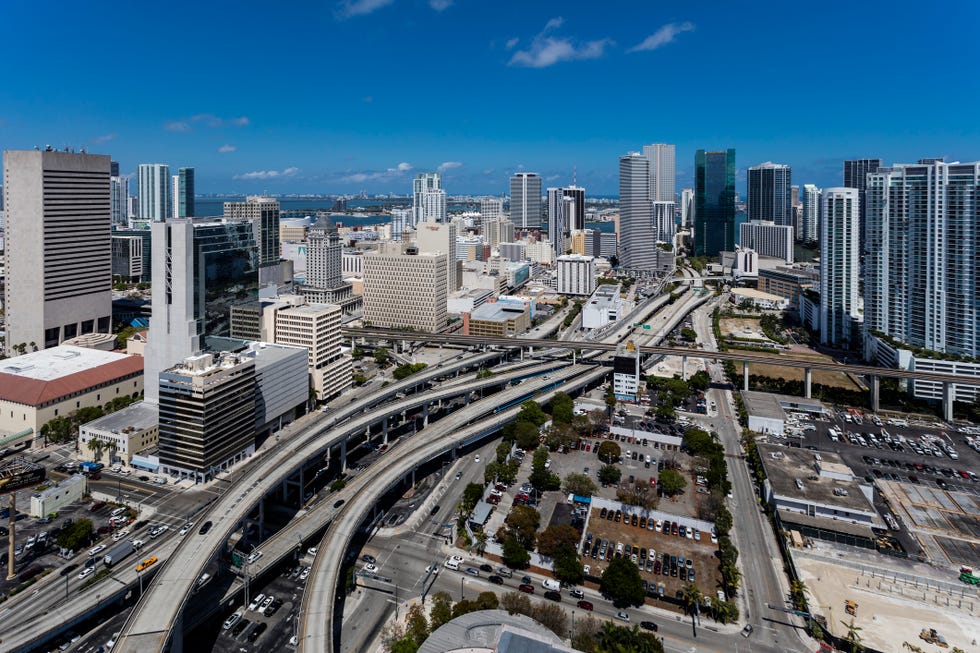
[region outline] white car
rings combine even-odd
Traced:
[[[305,581],[308,577],[311,572],[311,567],[308,567],[304,568],[299,577],[300,581]]]
[[[621,610],[615,613],[615,619],[626,622],[630,622],[630,615],[626,612]]]
[[[475,456],[475,462],[478,463],[479,463],[481,459],[479,454],[478,454],[476,455]]]
[[[249,611],[256,611],[260,605],[266,597],[266,594],[261,593],[255,597],[249,605],[247,609]]]
[[[193,522],[188,522],[183,526],[179,532],[179,535],[182,536],[186,534],[192,527],[193,526]]]
[[[367,573],[375,573],[379,570],[378,569],[377,565],[373,564],[367,564],[363,567],[363,571]]]
[[[310,556],[315,557],[317,553],[317,548],[315,545],[314,547],[310,547],[306,553]]]
[[[268,595],[262,603],[261,602],[260,611],[263,611],[271,605],[276,598],[272,595]]]
[[[222,626],[222,630],[227,630],[231,628],[235,625],[241,620],[243,616],[242,612],[237,612],[232,615],[226,619]]]
[[[86,567],[81,570],[78,575],[78,579],[83,579],[95,572],[95,566]]]
[[[261,551],[254,551],[247,557],[247,563],[252,564],[259,560],[263,554]]]
[[[94,556],[105,550],[107,548],[105,544],[100,544],[93,548],[88,551],[88,556]]]
[[[124,538],[130,534],[130,530],[126,529],[120,531],[113,535],[113,540],[117,542]]]

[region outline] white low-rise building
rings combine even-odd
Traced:
[[[35,518],[43,518],[58,512],[63,508],[82,499],[86,488],[86,477],[80,474],[76,474],[60,481],[38,492],[32,494],[31,499],[30,515]]]
[[[598,329],[621,319],[624,313],[624,301],[621,296],[621,284],[604,284],[597,287],[595,291],[582,308],[582,327],[588,329]]]
[[[123,409],[99,418],[81,426],[79,430],[79,449],[83,457],[89,457],[113,464],[118,463],[129,465],[134,454],[157,446],[159,434],[159,420],[157,405],[139,401]],[[103,443],[95,449],[89,444],[93,439]]]

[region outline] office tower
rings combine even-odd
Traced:
[[[129,212],[128,201],[129,203],[129,181],[128,177],[110,176],[110,199],[111,223],[113,227],[120,227],[125,228],[128,226]]]
[[[672,244],[676,230],[676,218],[675,220],[676,207],[675,202],[658,202],[652,203],[652,208],[654,237],[658,241]]]
[[[502,198],[490,197],[481,198],[480,212],[482,221],[485,221],[498,218],[503,213],[503,202]]]
[[[447,254],[420,254],[411,247],[407,253],[390,253],[378,251],[365,254],[363,258],[363,320],[366,325],[383,328],[407,328],[431,333],[440,331],[447,326],[447,280],[448,258]]]
[[[171,213],[169,217],[174,218],[178,218],[178,206],[177,202],[179,179],[178,175],[172,175],[170,179]]]
[[[169,165],[163,164],[139,164],[138,169],[138,186],[139,208],[138,218],[156,222],[163,221],[172,216],[171,178]]]
[[[343,313],[341,307],[335,304],[310,304],[277,310],[275,320],[275,343],[307,348],[308,354],[308,370],[318,399],[324,400],[336,395],[348,388],[352,382],[352,367],[350,358],[343,355],[341,330]]]
[[[541,209],[542,187],[541,177],[535,173],[519,172],[510,178],[510,219],[518,229],[536,229],[541,227]]]
[[[9,151],[4,151],[5,269],[4,305],[6,328],[6,351],[10,356],[16,345],[27,351],[55,346],[65,340],[87,333],[111,333],[111,237],[110,160],[108,156],[49,151]]]
[[[693,225],[694,203],[694,192],[692,188],[683,188],[681,196],[681,227],[684,229],[690,229]]]
[[[182,218],[195,217],[195,184],[194,180],[195,168],[178,168],[177,185],[173,200],[175,211],[175,217]]]
[[[557,257],[557,290],[559,294],[570,295],[591,295],[594,291],[596,286],[595,261],[593,257],[574,254]]]
[[[152,314],[145,366],[145,393],[147,402],[157,402],[159,395],[157,376],[160,372],[204,350],[206,336],[230,336],[230,312],[232,306],[253,302],[258,299],[259,255],[252,223],[247,220],[203,220],[179,219],[152,223],[152,271],[154,282],[152,286]]]
[[[823,191],[821,202],[820,229],[821,276],[820,281],[820,321],[821,343],[828,345],[849,346],[860,342],[860,332],[856,330],[855,323],[860,320],[858,303],[859,259],[859,234],[860,190],[852,188],[830,188]]]
[[[675,146],[671,144],[651,144],[643,147],[643,155],[649,160],[649,177],[651,202],[675,202]]]
[[[127,203],[128,207],[128,219],[130,223],[138,218],[139,210],[139,198],[136,196],[130,196]]]
[[[575,186],[564,188],[547,188],[548,222],[548,236],[551,241],[555,252],[559,255],[565,252],[569,247],[569,236],[572,231],[584,229],[584,188]]]
[[[340,305],[345,315],[349,315],[361,307],[361,297],[354,294],[352,286],[343,279],[343,248],[335,223],[325,216],[321,216],[314,225],[309,228],[307,236],[306,276],[305,283],[299,287],[298,291],[307,302],[322,304],[328,303]]]
[[[722,251],[734,250],[735,212],[735,149],[717,151],[697,150],[695,159],[694,224],[695,256],[718,257]]]
[[[768,162],[748,168],[747,187],[748,220],[771,221],[778,225],[793,226],[792,175],[790,166]]]
[[[280,244],[279,240],[280,222],[280,205],[278,201],[271,198],[260,196],[247,196],[246,202],[225,202],[223,206],[224,218],[230,220],[248,220],[252,223],[258,248],[260,269],[259,278],[260,287],[268,289],[279,285]]]
[[[420,173],[413,182],[413,227],[419,223],[428,221],[435,222],[443,222],[446,218],[446,194],[442,187],[441,175],[437,173]]]
[[[413,209],[406,208],[402,209],[398,208],[391,209],[392,218],[391,235],[392,240],[399,241],[403,240],[403,233],[407,230],[411,230],[414,224],[413,217]]]
[[[819,234],[819,222],[821,190],[812,184],[805,184],[803,188],[802,207],[802,220],[801,239],[806,242],[816,242]]]
[[[650,199],[649,160],[641,154],[634,152],[621,157],[619,166],[620,228],[620,262],[625,269],[641,272],[651,270],[656,246],[652,218],[653,204]]]
[[[119,163],[116,161],[110,161],[110,177],[119,177]]]
[[[866,188],[867,174],[877,171],[882,165],[882,159],[856,159],[844,161],[843,172],[843,187],[858,189],[861,206],[860,221],[860,247],[859,254],[863,257],[865,251],[864,226],[866,219],[864,193]]]
[[[123,281],[133,283],[141,281],[143,274],[143,266],[144,254],[143,250],[144,240],[139,236],[132,235],[123,236],[113,233],[111,237],[112,259],[112,277],[121,277]]]
[[[457,227],[455,223],[444,223],[425,222],[417,224],[416,235],[416,243],[420,254],[446,254],[448,258],[447,281],[447,296],[457,290],[459,277],[457,267]]]
[[[201,482],[212,478],[216,472],[254,453],[256,430],[256,363],[254,359],[229,353],[217,355],[206,353],[187,358],[159,375],[159,458],[162,472]]]
[[[925,165],[898,165],[879,169],[867,176],[866,251],[864,274],[865,329],[867,333],[878,332],[915,348],[974,358],[980,357],[980,306],[977,299],[980,286],[980,163],[947,163],[936,161]]]
[[[803,241],[802,204],[800,192],[801,188],[797,185],[792,185],[791,190],[792,224],[793,226],[795,239],[798,241]]]
[[[792,263],[794,259],[794,231],[791,225],[778,225],[770,221],[750,221],[740,225],[739,244],[742,249],[753,249],[758,255],[781,259],[788,263]]]

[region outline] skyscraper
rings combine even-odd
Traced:
[[[735,238],[735,149],[718,151],[697,150],[695,159],[694,218],[695,256],[717,257],[721,251],[730,251],[734,249]]]
[[[683,188],[681,196],[681,228],[688,229],[693,225],[694,203],[694,192],[692,188]]]
[[[501,198],[493,197],[485,197],[481,199],[481,205],[480,214],[483,221],[495,219],[499,217],[503,211],[503,201]]]
[[[329,289],[336,288],[343,284],[342,271],[342,247],[336,226],[328,217],[322,216],[308,229],[307,240],[307,263],[306,284],[320,288]]]
[[[751,249],[761,256],[783,259],[787,263],[792,263],[794,258],[794,247],[793,228],[789,225],[778,225],[769,221],[749,221],[740,225],[739,236],[739,244],[742,249]]]
[[[245,219],[252,223],[258,248],[260,270],[259,281],[260,287],[269,288],[277,286],[279,282],[280,238],[280,205],[278,201],[271,198],[260,196],[247,196],[246,202],[225,202],[223,206],[225,218],[231,220]]]
[[[365,254],[363,264],[364,322],[376,327],[385,328],[410,328],[429,333],[438,332],[446,327],[447,313],[447,278],[448,258],[446,254],[420,254],[413,248],[407,253],[379,251]]]
[[[821,275],[820,282],[820,327],[821,343],[829,345],[850,346],[860,342],[860,333],[855,327],[860,318],[858,307],[859,257],[859,226],[860,190],[852,188],[830,188],[823,191],[821,203],[820,230]]]
[[[980,305],[977,300],[980,283],[980,223],[977,210],[980,205],[980,163],[947,163],[937,161],[924,165],[899,165],[879,169],[867,176],[866,251],[864,274],[865,328],[867,332],[879,332],[915,348],[976,358],[980,356]]]
[[[176,217],[180,218],[195,217],[195,184],[194,182],[195,168],[179,168],[177,178],[177,191],[174,197],[174,202],[176,210]]]
[[[569,236],[572,231],[584,229],[584,217],[585,189],[574,185],[569,187],[547,189],[548,215],[548,236],[557,255],[563,254],[569,248]]]
[[[675,145],[659,143],[649,145],[643,147],[643,154],[648,160],[650,164],[649,171],[651,202],[675,202]]]
[[[442,186],[441,175],[437,173],[420,173],[413,182],[413,227],[422,222],[444,222],[446,218],[446,195]]]
[[[111,233],[110,160],[109,156],[50,151],[9,151],[4,151],[5,271],[4,305],[6,322],[6,351],[9,355],[18,344],[25,350],[48,348],[79,335],[96,332],[111,333]]]
[[[882,165],[882,159],[857,159],[853,160],[845,160],[843,168],[843,187],[858,189],[861,206],[859,231],[860,245],[859,253],[862,258],[865,252],[864,225],[866,220],[864,192],[866,188],[867,174],[878,170]]]
[[[634,152],[620,157],[619,176],[620,216],[619,220],[620,242],[620,262],[625,269],[641,272],[653,270],[654,264],[655,236],[652,221],[653,204],[650,198],[649,167],[649,159],[639,153]]]
[[[205,220],[177,219],[152,224],[153,273],[152,300],[153,313],[146,353],[144,388],[147,402],[157,402],[159,395],[158,375],[162,371],[203,350],[206,336],[230,336],[230,313],[233,306],[258,300],[259,256],[252,222],[248,220]]]
[[[457,225],[453,223],[439,223],[428,221],[417,225],[416,238],[419,253],[428,255],[447,254],[447,262],[446,279],[447,287],[447,295],[456,291],[458,286],[457,243]]]
[[[767,162],[748,169],[747,188],[748,220],[771,221],[778,225],[793,226],[792,181],[791,166]]]
[[[510,220],[518,229],[536,229],[541,227],[541,212],[542,184],[541,177],[535,173],[518,172],[510,180]]]
[[[139,213],[138,218],[156,222],[163,221],[172,216],[171,178],[168,164],[139,164],[138,169],[138,183]]]
[[[111,224],[115,227],[127,228],[128,224],[129,177],[117,176],[110,176],[110,190]]]
[[[816,242],[819,234],[819,223],[821,190],[812,184],[805,184],[803,188],[802,207],[802,233],[799,235],[801,240],[809,242]]]

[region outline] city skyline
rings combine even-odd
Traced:
[[[643,143],[666,142],[677,145],[677,189],[693,185],[694,151],[707,142],[738,149],[737,193],[744,194],[746,168],[772,159],[793,166],[796,181],[826,187],[841,185],[841,160],[875,156],[888,165],[933,156],[975,161],[980,132],[969,111],[980,96],[977,83],[948,67],[928,67],[926,33],[943,34],[951,55],[969,56],[971,27],[978,23],[980,8],[962,2],[939,16],[861,5],[821,7],[820,21],[836,26],[833,40],[806,28],[801,9],[757,6],[750,12],[723,4],[642,6],[621,2],[595,7],[543,4],[519,8],[430,0],[353,0],[275,8],[249,2],[233,14],[219,7],[194,6],[194,18],[177,34],[149,16],[150,6],[96,16],[82,6],[67,6],[54,13],[22,3],[7,8],[10,50],[38,52],[11,72],[0,97],[0,148],[64,147],[111,154],[127,175],[141,162],[195,167],[198,193],[407,193],[417,172],[441,171],[448,193],[501,195],[514,172],[535,171],[549,187],[570,183],[576,167],[578,181],[595,196],[616,195],[619,157]],[[755,107],[761,93],[792,97],[807,76],[836,75],[849,60],[846,41],[860,42],[867,52],[888,52],[901,44],[904,66],[859,84],[846,105],[818,95],[765,117]],[[115,79],[136,79],[148,58],[170,54],[162,70],[181,70],[183,93],[158,93],[151,82],[111,84],[95,95],[87,72],[98,61],[112,61]],[[629,101],[567,103],[556,112],[549,101],[553,87],[567,85],[601,94],[656,70],[657,86],[630,85]],[[215,30],[247,34],[259,19],[285,26],[270,49],[227,49]],[[917,93],[883,109],[881,94],[905,76],[918,79]],[[701,88],[695,72],[711,67],[712,91],[727,98],[725,103],[681,101]],[[738,72],[741,66],[765,54],[768,68],[765,89]],[[944,120],[915,128],[912,121],[936,97],[944,97]],[[399,72],[430,67],[444,80],[430,92],[418,93],[416,77]]]

